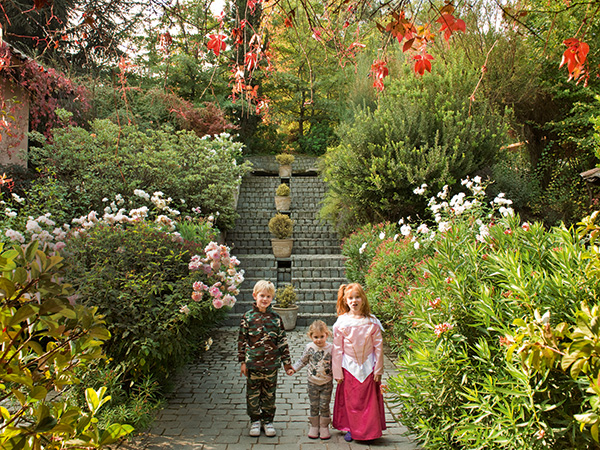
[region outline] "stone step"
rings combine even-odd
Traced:
[[[294,239],[294,242],[291,256],[308,255],[335,254],[341,254],[341,247],[339,241],[332,240],[328,241],[320,241],[318,242],[314,239]],[[263,240],[257,239],[255,240],[240,240],[232,241],[228,244],[233,250],[234,254],[240,258],[250,254],[266,254],[272,252],[271,242],[269,238]]]

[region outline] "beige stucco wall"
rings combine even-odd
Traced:
[[[0,109],[0,134],[2,138],[0,142],[0,165],[11,164],[17,164],[27,168],[27,157],[28,139],[27,134],[29,127],[29,100],[26,91],[21,87],[5,79],[0,72],[0,85],[1,103],[4,107]],[[6,120],[8,125],[8,131],[6,124],[1,120]]]

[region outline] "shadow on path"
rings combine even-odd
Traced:
[[[240,375],[240,367],[237,361],[237,328],[227,327],[213,331],[213,346],[197,361],[186,366],[176,378],[174,391],[168,398],[166,407],[159,413],[153,425],[149,431],[120,446],[120,450],[274,450],[342,449],[346,450],[365,449],[415,450],[419,448],[415,442],[403,435],[407,430],[393,420],[390,410],[386,406],[386,420],[388,428],[382,438],[369,442],[344,442],[343,433],[332,429],[332,439],[324,441],[308,439],[308,400],[306,392],[306,369],[291,377],[280,370],[277,397],[277,411],[274,423],[278,436],[269,438],[262,434],[258,439],[248,436],[249,422],[245,405],[245,378]],[[302,327],[287,333],[293,362],[299,358],[308,339],[306,335],[307,328]],[[394,366],[386,355],[383,384],[393,372]]]

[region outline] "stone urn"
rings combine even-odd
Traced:
[[[281,239],[275,238],[271,238],[272,247],[272,251],[275,258],[288,258],[291,256],[293,244],[293,239],[289,238]]]
[[[297,304],[289,307],[285,308],[274,306],[271,308],[282,318],[284,329],[287,331],[293,330],[296,326],[297,319],[298,313],[298,308]]]
[[[276,210],[285,212],[290,211],[291,203],[291,196],[275,196],[275,202]]]
[[[292,166],[291,164],[287,164],[285,165],[280,165],[279,168],[279,177],[282,178],[290,178],[292,174]]]

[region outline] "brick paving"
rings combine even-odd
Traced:
[[[344,442],[343,433],[332,429],[332,438],[326,441],[309,439],[307,435],[308,427],[308,401],[306,393],[306,374],[304,369],[294,376],[288,376],[280,369],[277,397],[277,411],[274,422],[277,432],[277,437],[266,437],[263,432],[259,438],[248,437],[249,421],[245,411],[245,378],[241,376],[237,356],[237,327],[224,327],[213,332],[213,346],[199,360],[186,366],[176,378],[174,391],[169,397],[165,408],[159,412],[150,430],[119,446],[120,450],[307,450],[315,449],[328,450],[380,449],[401,450],[415,450],[419,448],[415,442],[405,435],[406,429],[395,422],[386,400],[386,422],[388,428],[380,439],[368,442]],[[287,333],[293,362],[298,359],[307,341],[306,328],[302,327]],[[395,373],[392,361],[386,355],[384,381]]]

